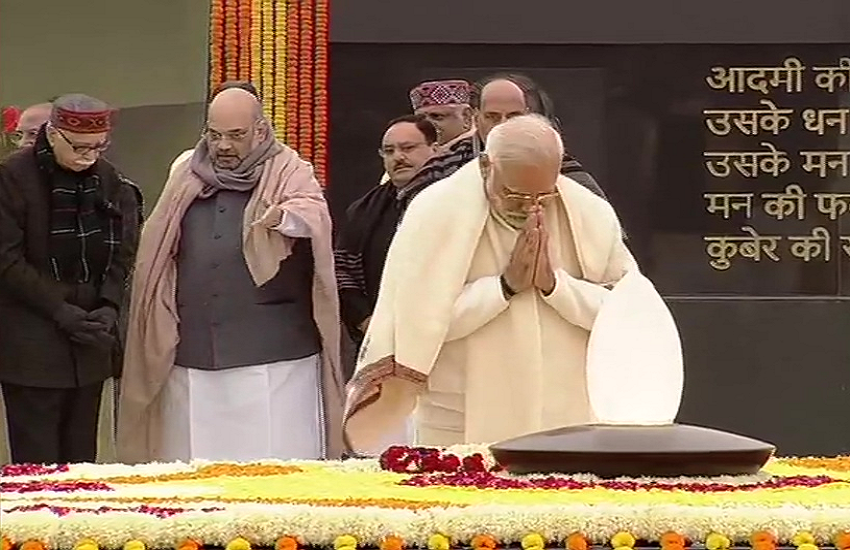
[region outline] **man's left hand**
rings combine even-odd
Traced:
[[[277,228],[282,223],[284,212],[278,205],[272,205],[264,201],[265,212],[263,214],[258,220],[254,221],[252,225],[257,225],[270,230]]]
[[[554,291],[556,284],[556,276],[550,260],[548,244],[548,234],[543,221],[543,216],[542,209],[535,208],[530,215],[537,217],[537,223],[540,239],[539,254],[536,265],[533,282],[534,286],[543,294],[548,296]]]

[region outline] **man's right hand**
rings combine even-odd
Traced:
[[[504,281],[514,293],[519,293],[531,288],[533,284],[537,258],[540,246],[540,230],[535,216],[530,216],[519,235],[511,255],[509,263],[503,274]]]

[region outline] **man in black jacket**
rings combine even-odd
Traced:
[[[142,200],[140,190],[100,156],[108,146],[112,110],[104,102],[79,93],[57,98],[48,122],[40,128],[33,146],[19,150],[0,163],[0,351],[0,384],[5,402],[12,461],[16,463],[93,462],[96,457],[98,412],[104,381],[117,374],[121,359],[116,326],[134,259],[140,225]]]

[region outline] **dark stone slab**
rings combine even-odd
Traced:
[[[589,473],[604,477],[639,477],[643,476],[662,477],[735,475],[755,474],[762,468],[775,450],[773,445],[743,436],[696,426],[673,424],[664,426],[619,426],[595,425],[567,427],[523,436],[494,444],[490,449],[498,463],[511,473],[520,474],[539,473]]]

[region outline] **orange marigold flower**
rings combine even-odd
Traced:
[[[497,547],[497,543],[493,537],[489,535],[476,535],[471,542],[471,547],[475,550],[479,550],[494,549]]]
[[[380,550],[402,550],[404,546],[403,538],[396,536],[388,536],[382,541],[380,546]]]
[[[298,550],[298,541],[294,537],[288,536],[284,536],[277,540],[275,546],[275,550]]]
[[[188,539],[178,544],[177,550],[200,550],[202,545],[199,541],[191,540],[193,539]]]
[[[663,548],[667,548],[672,550],[672,548],[683,548],[686,543],[685,539],[682,535],[675,532],[670,531],[663,534],[660,539],[660,544]]]
[[[3,536],[2,539],[2,550],[12,550],[13,546],[12,542],[5,536]]]
[[[18,550],[46,550],[46,546],[40,541],[36,540],[28,540],[21,544]]]
[[[754,534],[751,539],[752,550],[775,550],[776,546],[776,537],[772,533],[765,531],[761,531]]]
[[[834,543],[837,550],[846,550],[850,549],[850,532],[842,532],[835,537]]]
[[[565,550],[588,550],[589,546],[588,542],[586,538],[583,534],[579,533],[571,533],[567,538],[565,542]]]

